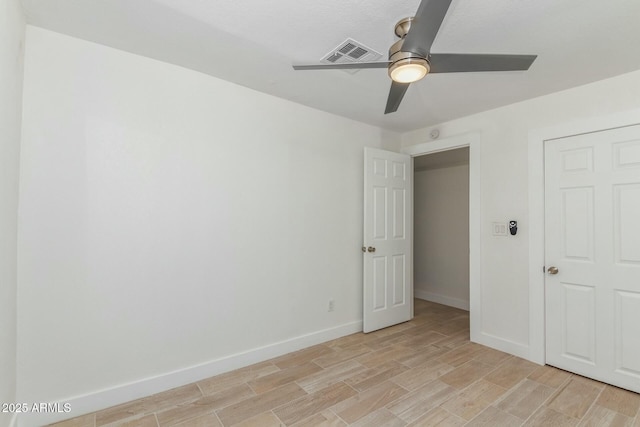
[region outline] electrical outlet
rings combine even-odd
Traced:
[[[331,298],[328,302],[328,312],[333,312],[335,307],[335,301],[332,299]]]

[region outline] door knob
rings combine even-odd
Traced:
[[[374,247],[369,246],[367,249],[368,252],[372,253],[376,251],[376,248]]]
[[[548,273],[552,275],[558,274],[559,270],[557,267],[553,266],[552,266],[547,269]]]

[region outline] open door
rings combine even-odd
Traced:
[[[412,179],[411,158],[407,155],[370,148],[365,148],[364,155],[364,244],[362,249],[364,258],[363,291],[363,329],[365,333],[391,326],[411,319],[413,315],[412,274]]]

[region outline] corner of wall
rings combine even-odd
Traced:
[[[400,152],[402,145],[402,137],[400,133],[390,131],[381,129],[380,133],[381,147],[383,149],[395,152]]]
[[[4,324],[0,336],[0,402],[10,403],[15,401],[17,389],[17,259],[17,251],[19,158],[21,134],[23,64],[25,32],[26,25],[20,2],[16,0],[0,0],[2,12],[0,16],[0,74],[4,77],[0,83],[0,110],[4,113],[0,118],[0,126],[3,130],[3,138],[0,142],[0,170],[3,170],[3,178],[0,184],[0,257],[0,281],[4,284],[0,290],[0,323]],[[15,426],[17,421],[14,414],[1,414],[0,425]]]

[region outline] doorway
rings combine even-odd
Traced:
[[[481,248],[481,178],[480,167],[481,135],[475,131],[463,134],[447,137],[403,148],[402,152],[416,159],[421,155],[432,154],[462,148],[468,148],[469,178],[469,223],[469,236],[468,240],[469,246],[469,299],[470,337],[471,341],[512,352],[514,349],[506,348],[493,337],[482,333]]]
[[[413,234],[414,297],[468,311],[470,307],[469,300],[469,146],[414,157],[414,221]]]

